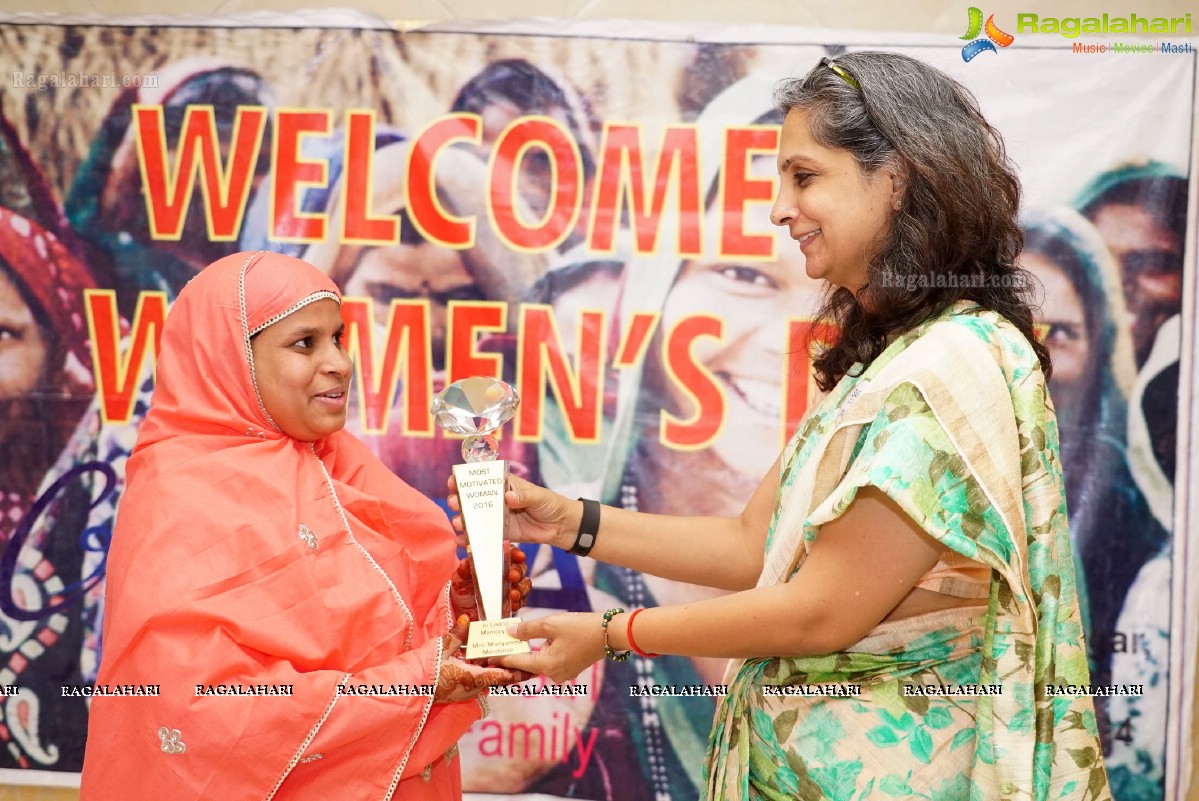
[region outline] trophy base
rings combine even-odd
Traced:
[[[511,636],[506,632],[510,626],[520,623],[519,617],[492,620],[472,621],[469,625],[465,657],[469,660],[531,652],[528,642]]]

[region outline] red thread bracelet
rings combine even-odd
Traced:
[[[659,654],[645,652],[638,648],[633,639],[632,630],[633,622],[638,614],[645,610],[639,607],[630,614],[626,627],[626,636],[629,642],[630,649],[639,656],[647,658],[653,658],[659,656]]]

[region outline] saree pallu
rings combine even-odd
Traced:
[[[759,587],[802,579],[802,566],[821,526],[845,513],[862,486],[877,486],[946,549],[981,563],[992,570],[986,606],[955,608],[880,624],[865,639],[841,653],[817,657],[739,660],[729,664],[730,693],[719,706],[709,745],[706,785],[709,799],[799,799],[829,801],[918,797],[939,800],[1110,799],[1091,698],[1046,687],[1090,685],[1076,591],[1055,419],[1037,358],[1020,332],[994,313],[962,301],[896,339],[867,369],[856,366],[806,419],[786,449]],[[775,695],[767,688],[815,685],[860,686],[860,695]],[[925,684],[975,688],[944,696],[913,694],[907,687]]]

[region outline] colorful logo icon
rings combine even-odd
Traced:
[[[995,26],[993,14],[987,17],[984,27],[982,10],[971,6],[968,10],[968,25],[967,32],[959,38],[966,40],[973,40],[962,48],[963,61],[968,62],[984,51],[997,52],[996,45],[1000,47],[1007,47],[1014,41],[1014,37]],[[978,38],[980,33],[985,30],[986,38]]]

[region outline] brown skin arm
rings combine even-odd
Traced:
[[[810,656],[838,652],[861,640],[911,593],[916,583],[935,565],[944,549],[879,489],[865,487],[842,517],[823,526],[801,571],[788,583],[746,590],[710,600],[645,610],[636,619],[634,636],[640,649],[655,653],[732,658]],[[601,614],[560,614],[520,624],[515,633],[521,639],[545,638],[549,643],[533,653],[494,660],[496,664],[547,675],[556,682],[571,679],[603,655]],[[616,650],[628,650],[628,613],[615,616],[609,626],[609,644]],[[675,555],[684,559],[691,555],[685,551]]]
[[[598,560],[677,581],[730,590],[744,590],[754,586],[761,571],[765,539],[778,483],[780,463],[776,460],[739,516],[731,517],[654,515],[605,506],[601,510],[600,532],[590,556]],[[575,541],[582,515],[582,502],[565,497],[512,475],[504,500],[510,511],[509,536],[513,541],[548,544],[568,551]],[[461,511],[456,484],[451,476],[448,482],[450,508]],[[463,522],[460,513],[453,518],[453,527],[461,533]],[[465,545],[464,535],[458,535],[458,545]]]

